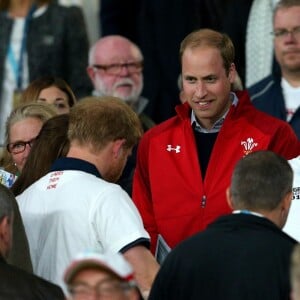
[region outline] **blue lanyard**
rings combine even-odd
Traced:
[[[8,48],[7,56],[9,61],[11,65],[16,78],[17,88],[20,90],[22,88],[23,70],[23,60],[26,49],[27,36],[29,23],[32,18],[34,12],[36,8],[36,5],[32,5],[25,19],[22,40],[21,39],[20,57],[18,63],[14,55],[12,48],[11,41]]]

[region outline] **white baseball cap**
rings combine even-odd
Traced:
[[[130,265],[120,253],[102,253],[102,254],[94,252],[87,252],[79,254],[75,257],[67,268],[64,274],[64,280],[66,284],[70,284],[73,279],[81,270],[89,268],[98,268],[118,277],[120,280],[132,283],[134,283],[134,279],[132,267]]]

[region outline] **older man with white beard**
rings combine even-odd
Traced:
[[[120,98],[124,101],[138,114],[144,130],[145,131],[149,129],[155,125],[153,121],[144,112],[148,103],[147,99],[141,96],[143,85],[143,56],[138,46],[125,37],[118,35],[109,35],[98,40],[91,48],[89,52],[89,65],[87,68],[87,72],[93,84],[94,88],[93,95],[98,96],[112,96]],[[121,177],[118,183],[131,195],[133,173],[136,162],[136,150],[134,147],[133,154],[129,159]]]
[[[91,48],[89,54],[89,65],[87,68],[87,72],[93,84],[94,88],[93,94],[96,96],[111,96],[118,97],[125,101],[140,117],[144,130],[151,128],[154,124],[152,120],[145,116],[144,111],[148,103],[147,99],[140,96],[143,88],[143,56],[138,46],[126,38],[118,35],[110,35],[99,39]]]

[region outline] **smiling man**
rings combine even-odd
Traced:
[[[254,105],[259,109],[273,116],[288,122],[292,127],[300,140],[300,0],[280,0],[274,10],[273,25],[274,44],[275,56],[281,70],[281,74],[273,74],[263,79],[256,84],[249,88],[249,92]]]
[[[133,186],[133,199],[142,216],[145,228],[151,235],[152,251],[157,250],[157,258],[169,247],[172,248],[184,239],[202,230],[217,217],[231,211],[226,201],[225,191],[229,183],[233,168],[239,159],[252,152],[259,150],[271,150],[286,158],[295,157],[300,151],[300,143],[293,131],[287,123],[269,116],[254,108],[246,92],[232,93],[231,87],[236,75],[234,60],[234,47],[228,36],[209,29],[203,29],[191,33],[181,43],[180,54],[182,66],[183,91],[186,102],[175,108],[178,115],[147,131],[139,144],[137,162]]]

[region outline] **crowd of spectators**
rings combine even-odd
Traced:
[[[31,299],[117,299],[128,300],[153,299],[213,299],[300,300],[300,265],[299,260],[300,220],[300,0],[22,0],[0,0],[0,298],[4,300]]]

